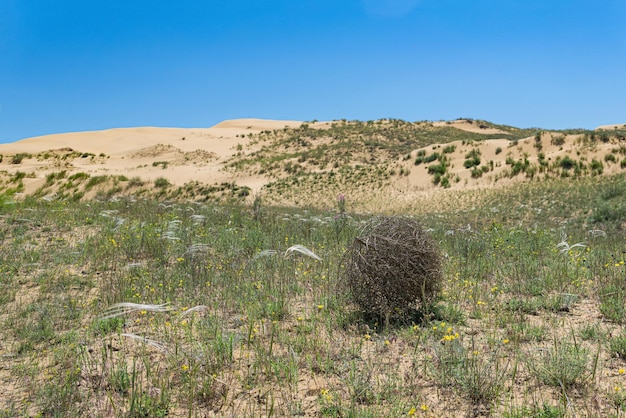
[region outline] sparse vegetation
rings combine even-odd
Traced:
[[[471,169],[480,165],[481,161],[480,156],[480,150],[476,149],[473,149],[465,155],[466,160],[464,162],[464,167],[470,169]]]
[[[167,161],[156,161],[152,163],[152,166],[155,167],[161,166],[162,169],[167,169],[169,162]]]
[[[66,164],[45,176],[45,189],[32,196],[19,196],[30,176],[44,175],[6,164],[0,197],[0,314],[3,329],[0,377],[6,384],[0,397],[0,416],[134,416],[332,416],[373,417],[428,416],[620,416],[626,409],[625,283],[626,173],[608,175],[619,168],[601,154],[562,152],[559,159],[549,153],[547,132],[536,160],[519,148],[508,148],[506,162],[483,149],[483,162],[464,169],[464,157],[477,144],[457,145],[456,151],[402,145],[400,135],[383,149],[371,133],[359,140],[367,153],[330,159],[312,152],[300,161],[305,148],[288,129],[249,137],[271,148],[274,139],[290,137],[291,156],[270,161],[275,150],[251,158],[257,168],[266,167],[270,183],[252,198],[248,187],[234,182],[156,186],[139,178],[70,171]],[[385,194],[389,187],[406,181],[407,166],[448,189],[398,203]],[[456,189],[463,175],[477,171],[485,182],[497,174],[541,177],[542,181],[510,181],[500,188]],[[368,281],[379,286],[363,305],[344,290],[347,260],[361,263],[353,293],[369,290]],[[382,136],[384,129],[429,130],[428,125],[373,121],[361,124]],[[424,259],[440,261],[433,287],[420,280]],[[390,215],[408,235],[378,229],[380,212]],[[347,122],[335,122],[336,142],[354,140]],[[321,141],[313,124],[299,131],[312,146]],[[419,251],[423,232],[432,239],[434,257]],[[367,212],[355,197],[360,193],[381,210]],[[429,163],[411,166],[411,158],[433,158]],[[379,156],[401,150],[393,162]],[[333,150],[357,149],[354,142]],[[608,143],[613,146],[616,134],[610,131]],[[279,197],[290,207],[276,206]],[[489,123],[471,121],[479,129]],[[603,146],[599,133],[594,146]]]
[[[170,186],[170,181],[163,177],[158,177],[154,182],[154,186],[158,188],[166,188]]]
[[[44,201],[31,199],[2,207],[2,269],[5,279],[0,305],[5,316],[5,340],[11,356],[2,358],[4,369],[33,383],[8,391],[15,402],[3,408],[13,416],[102,414],[113,405],[118,415],[202,415],[214,410],[225,416],[267,415],[267,405],[242,395],[253,392],[274,400],[274,414],[298,410],[317,413],[399,415],[423,408],[443,416],[484,408],[494,415],[523,413],[509,407],[509,395],[524,394],[542,399],[538,406],[527,405],[528,411],[557,410],[567,396],[569,411],[587,412],[591,394],[603,412],[624,404],[619,394],[624,364],[622,342],[624,260],[619,250],[624,238],[620,219],[608,218],[595,224],[593,236],[588,230],[586,214],[601,202],[620,202],[626,180],[623,175],[524,184],[480,195],[471,211],[454,204],[422,209],[419,223],[427,226],[446,257],[441,267],[442,278],[423,309],[418,302],[402,316],[396,309],[376,310],[374,317],[364,316],[337,291],[343,249],[357,237],[373,250],[373,240],[382,245],[386,234],[361,229],[361,218],[341,210],[342,228],[337,230],[336,215],[264,206],[262,211],[239,206],[123,200],[68,204],[61,200]],[[588,321],[568,322],[579,315],[604,316],[596,331]],[[121,316],[106,317],[116,302],[132,302]],[[405,265],[411,251],[390,249]],[[365,259],[381,267],[392,258],[383,254],[377,264],[369,252]],[[416,289],[400,279],[409,273],[392,275],[403,289]],[[307,394],[308,382],[319,382],[311,401]],[[428,293],[415,293],[401,310]],[[379,314],[397,319],[384,327]],[[413,250],[409,240],[390,234]],[[559,234],[564,228],[573,240]],[[27,294],[32,302],[22,303]]]
[[[355,303],[368,315],[376,315],[388,324],[391,317],[405,317],[411,309],[426,309],[436,296],[441,286],[441,258],[437,244],[422,227],[413,220],[400,217],[385,217],[378,219],[374,219],[361,235],[355,238],[344,258],[343,264],[342,281]]]
[[[27,153],[17,153],[11,157],[10,164],[16,165],[21,164],[24,159],[27,158],[31,158],[31,155]]]

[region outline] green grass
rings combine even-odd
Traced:
[[[266,206],[266,199],[256,199],[255,207],[198,202],[173,203],[146,199],[104,199],[82,202],[28,198],[17,202],[0,198],[0,319],[3,329],[0,379],[19,382],[0,394],[0,416],[243,416],[408,416],[491,414],[495,416],[596,416],[624,413],[624,330],[624,219],[619,211],[600,217],[599,207],[619,207],[626,181],[623,176],[572,178],[510,186],[505,189],[450,193],[410,213],[431,229],[445,256],[443,291],[434,305],[388,327],[357,312],[347,296],[336,291],[344,251],[372,215],[349,213],[350,204],[324,211]],[[115,317],[106,317],[109,308],[120,302],[163,305],[160,312],[147,305]],[[297,251],[285,252],[298,243],[312,251],[321,261]]]

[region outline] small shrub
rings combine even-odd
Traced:
[[[502,152],[502,148],[501,147],[497,147],[495,150],[495,155],[497,155],[501,153]]]
[[[542,137],[541,132],[537,132],[535,135],[534,140],[535,140],[534,147],[539,151],[541,151],[543,147],[542,144]]]
[[[431,372],[434,378],[444,385],[451,385],[465,395],[475,405],[481,404],[486,405],[498,398],[504,387],[505,382],[509,375],[509,363],[501,363],[497,352],[485,353],[478,355],[474,351],[470,351],[465,348],[458,338],[454,338],[444,344],[439,343],[433,346],[435,360],[431,366]]]
[[[589,354],[587,350],[579,345],[570,343],[556,341],[552,347],[544,349],[537,353],[527,361],[528,368],[536,378],[543,383],[561,389],[568,389],[573,387],[582,385],[590,379],[591,375],[591,370],[589,366],[590,360]]]
[[[440,157],[440,154],[436,152],[428,156],[425,156],[423,160],[424,163],[428,163],[432,162],[436,160]]]
[[[101,184],[107,181],[107,176],[94,176],[96,177],[91,177],[85,186],[85,190],[89,190],[96,186],[97,185]]]
[[[603,164],[602,162],[595,159],[592,159],[590,166],[592,175],[599,175],[603,173]]]
[[[143,180],[141,180],[141,178],[137,176],[136,176],[129,179],[127,185],[128,188],[137,187],[143,186],[145,184]]]
[[[24,158],[29,158],[30,156],[30,154],[24,153],[19,153],[14,155],[13,155],[10,161],[10,164],[16,165],[21,164]]]
[[[432,175],[436,174],[443,175],[446,173],[446,168],[445,164],[437,164],[433,165],[428,166],[428,173]]]
[[[612,355],[618,357],[622,358],[626,358],[626,334],[610,339],[610,351]]]
[[[89,178],[90,176],[89,174],[82,172],[78,172],[68,177],[68,179],[69,181],[82,180]]]
[[[608,153],[610,154],[606,154],[604,158],[605,162],[610,163],[615,163],[617,162],[617,158],[616,157],[613,153]]]
[[[449,145],[445,147],[444,146],[443,150],[442,150],[444,154],[448,153],[452,153],[456,150],[456,146],[454,145]]]
[[[565,136],[563,135],[556,135],[558,136],[553,136],[551,139],[551,144],[557,146],[562,146],[565,142]]]
[[[170,182],[165,178],[164,177],[160,177],[156,179],[154,183],[155,187],[160,188],[165,188],[169,186],[170,186]]]
[[[569,170],[575,167],[577,163],[573,159],[566,155],[566,156],[561,159],[560,159],[559,163],[558,163],[561,168],[565,170]]]
[[[624,323],[626,318],[626,308],[623,302],[625,295],[621,285],[610,285],[605,287],[603,292],[600,296],[600,311],[607,320],[617,323]],[[613,220],[603,218],[599,220]],[[621,216],[625,216],[623,212]]]
[[[25,172],[17,171],[12,177],[11,182],[14,183],[20,182],[21,180],[25,178],[27,174]]]
[[[471,172],[471,177],[474,178],[478,178],[482,177],[483,173],[483,170],[479,168],[475,167],[477,168],[473,168]]]
[[[479,166],[481,162],[480,155],[480,151],[477,149],[473,149],[465,155],[466,160],[464,162],[464,167],[469,169],[476,166]]]

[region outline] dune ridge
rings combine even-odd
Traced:
[[[527,130],[468,119],[449,121],[411,123],[397,120],[310,122],[246,118],[223,121],[210,128],[175,128],[141,127],[65,133],[30,138],[8,144],[0,144],[0,177],[2,190],[20,194],[55,195],[67,196],[70,189],[76,198],[91,197],[107,188],[109,194],[153,194],[150,189],[162,197],[193,199],[201,196],[244,198],[261,192],[279,205],[328,204],[337,193],[351,193],[354,200],[365,202],[375,193],[380,193],[385,201],[410,201],[424,195],[451,189],[498,187],[510,183],[554,176],[614,174],[626,169],[626,124],[606,125],[591,131],[563,131]],[[111,181],[99,179],[99,187],[87,187],[87,182],[77,178],[109,177]],[[162,187],[152,187],[158,179]]]

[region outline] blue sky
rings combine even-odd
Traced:
[[[564,128],[593,128],[601,124],[626,123],[626,0],[227,0],[0,0],[0,143],[43,134],[135,126],[208,127],[226,119],[249,117],[276,119],[312,120],[401,118],[410,121],[451,119],[468,117],[523,127]]]

